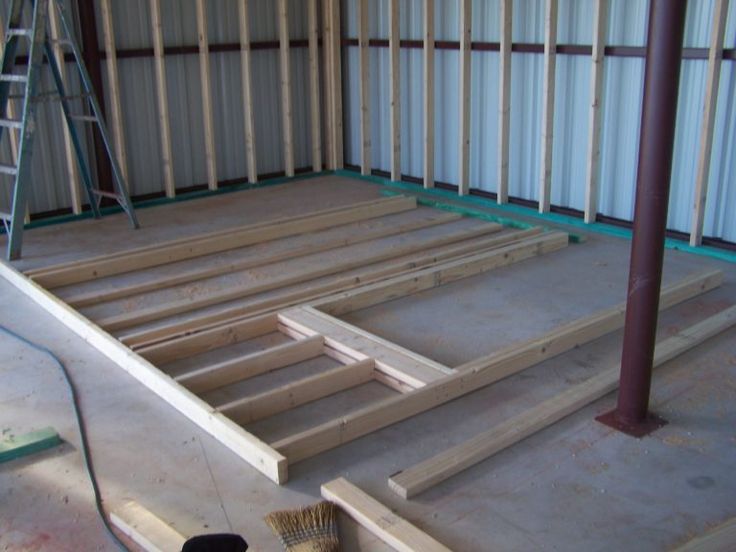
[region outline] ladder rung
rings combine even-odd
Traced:
[[[98,118],[94,116],[84,115],[75,115],[71,114],[70,113],[69,118],[76,121],[91,122],[97,122]]]
[[[16,175],[18,171],[17,170],[17,166],[13,165],[10,165],[0,164],[0,174],[3,174]]]
[[[26,83],[28,79],[27,75],[13,74],[0,74],[0,81],[17,82]]]
[[[121,198],[118,194],[111,192],[104,191],[102,190],[95,189],[94,188],[93,193],[99,196],[104,197],[110,198],[118,200]]]
[[[18,129],[22,128],[23,124],[22,120],[8,119],[0,119],[0,126],[5,127],[19,128]]]
[[[8,28],[7,31],[6,36],[23,36],[32,37],[32,29],[26,28]]]
[[[10,221],[12,221],[12,213],[9,213],[4,211],[0,211],[0,219]]]
[[[67,39],[48,39],[49,44],[56,45],[64,46],[68,46],[72,44],[71,40]]]

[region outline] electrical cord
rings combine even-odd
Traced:
[[[105,528],[116,545],[124,552],[129,552],[127,548],[114,532],[103,508],[101,494],[95,473],[88,440],[85,423],[82,415],[76,387],[70,375],[62,361],[50,350],[27,339],[2,325],[0,325],[0,331],[24,343],[33,349],[47,355],[58,365],[68,385],[79,432],[82,452],[87,473],[90,480],[94,495],[96,508]]]

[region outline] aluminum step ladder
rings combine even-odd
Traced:
[[[5,33],[5,42],[0,71],[0,141],[5,131],[20,133],[16,165],[0,164],[0,179],[12,178],[13,187],[11,211],[0,213],[8,236],[7,259],[20,259],[28,190],[31,183],[31,161],[35,134],[37,129],[36,108],[38,103],[44,101],[56,101],[60,103],[73,145],[90,208],[95,218],[99,218],[102,198],[107,197],[116,200],[128,216],[133,227],[139,226],[96,96],[63,6],[58,0],[11,0]],[[98,127],[112,168],[113,192],[100,190],[93,183],[85,153],[76,128],[76,123],[89,123]],[[80,77],[81,93],[71,96],[67,95],[51,45],[52,41],[47,32],[48,9],[57,9],[60,25],[60,36],[56,38],[60,46],[70,48]],[[37,91],[45,58],[51,71],[56,90],[49,92]],[[20,39],[29,41],[28,61],[25,72],[16,72],[16,56]],[[22,116],[20,120],[8,118],[8,103],[11,98],[22,99]],[[79,99],[85,104],[88,115],[76,115],[71,112],[71,102]],[[31,9],[31,28],[24,28],[22,24],[24,7]],[[21,88],[20,94],[10,95],[13,86]]]

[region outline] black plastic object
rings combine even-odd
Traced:
[[[183,546],[182,552],[245,552],[248,548],[246,541],[238,534],[210,534],[195,536],[188,539]]]

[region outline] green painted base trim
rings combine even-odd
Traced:
[[[57,432],[51,426],[40,430],[27,433],[23,435],[9,437],[0,442],[0,463],[5,462],[29,455],[59,445],[62,441]]]
[[[363,175],[345,169],[334,171],[334,175],[353,178],[409,193],[419,193],[467,204],[479,206],[505,214],[512,214],[535,219],[545,222],[570,226],[584,232],[590,232],[630,240],[632,236],[632,230],[598,222],[587,224],[583,220],[570,216],[557,213],[540,213],[534,209],[509,203],[501,205],[487,199],[476,196],[460,196],[456,193],[448,190],[438,189],[426,189],[415,184],[400,182],[372,175]],[[694,247],[685,242],[666,237],[665,248],[708,257],[727,262],[736,263],[736,253],[725,250],[707,246]],[[503,219],[503,215],[499,215],[499,222]]]
[[[334,171],[321,171],[323,172],[301,174],[290,177],[276,177],[259,181],[255,183],[244,183],[223,187],[216,190],[203,190],[180,194],[173,198],[166,197],[134,202],[134,209],[141,209],[192,200],[206,197],[271,186],[332,175]],[[24,228],[29,229],[93,218],[91,211],[87,211],[80,214],[69,214],[46,218],[28,223]],[[101,209],[102,216],[124,212],[118,205]],[[5,234],[5,229],[0,227],[0,235]]]

